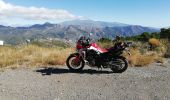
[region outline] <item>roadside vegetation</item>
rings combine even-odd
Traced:
[[[59,65],[64,65],[67,57],[68,57],[69,54],[75,51],[74,48],[69,47],[65,48],[61,47],[46,47],[33,44],[29,44],[29,45],[18,46],[16,47],[10,46],[6,46],[0,47],[0,66],[1,68],[8,67],[20,67],[20,65],[24,67],[30,67],[35,66],[33,67],[40,66]]]
[[[15,46],[0,46],[0,68],[3,68],[10,67],[14,68],[22,66],[29,67],[43,66],[60,65],[65,65],[65,62],[67,58],[71,53],[75,52],[75,48],[70,46],[70,45],[65,43],[61,41],[52,41],[50,42],[46,41],[42,42],[34,41],[34,42],[27,44]],[[130,41],[134,43],[130,49],[132,55],[128,56],[125,52],[124,56],[126,56],[128,60],[130,65],[133,66],[139,67],[146,66],[154,62],[163,63],[165,59],[165,58],[170,57],[170,28],[168,29],[161,29],[161,32],[155,33],[150,33],[144,32],[143,34],[136,36],[123,38],[120,40],[125,41]],[[108,48],[114,45],[113,41],[109,39],[105,38],[101,38],[98,42],[99,45],[104,48]]]
[[[125,55],[128,60],[130,65],[132,66],[141,67],[146,66],[152,63],[156,62],[160,63],[164,63],[165,59],[169,57],[170,57],[170,28],[166,29],[161,29],[161,31],[156,33],[152,33],[144,32],[143,34],[136,36],[126,37],[121,39],[121,41],[129,41],[133,42],[133,44],[131,48],[130,47],[131,56],[128,56],[125,52],[124,57]],[[100,40],[99,39],[99,43],[102,47],[106,47],[108,48],[112,46],[113,46],[112,41],[108,39],[104,39],[104,38]]]

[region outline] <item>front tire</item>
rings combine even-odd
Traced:
[[[83,59],[81,57],[79,60],[75,65],[74,59],[75,61],[76,57],[80,56],[79,55],[78,53],[73,53],[75,54],[71,54],[68,58],[67,57],[66,64],[69,69],[70,70],[76,72],[81,71],[84,67],[85,63]]]
[[[127,70],[128,66],[128,63],[125,57],[120,56],[120,57],[115,58],[111,61],[112,65],[111,66],[111,70],[115,73],[121,73]]]

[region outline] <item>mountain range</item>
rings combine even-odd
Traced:
[[[14,44],[18,44],[23,42],[27,39],[33,40],[46,39],[52,38],[67,39],[74,41],[76,41],[80,36],[85,35],[89,35],[89,33],[92,33],[93,38],[97,39],[102,38],[104,37],[113,39],[115,36],[116,35],[127,36],[131,36],[138,35],[144,32],[156,32],[160,31],[160,29],[148,27],[146,27],[138,25],[132,25],[115,22],[107,22],[88,20],[74,20],[72,21],[68,21],[56,24],[47,23],[41,24],[36,24],[31,26],[25,27],[16,27],[6,26],[0,25],[0,40],[2,40],[6,42],[4,43]]]

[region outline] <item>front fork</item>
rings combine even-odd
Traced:
[[[82,58],[85,62],[86,56],[86,50],[85,49],[81,49],[76,51],[79,53],[76,53],[76,58],[74,60],[74,64],[78,64]]]
[[[86,50],[84,49],[80,49],[79,51],[78,49],[79,56],[82,57],[83,60],[87,59],[86,58]]]

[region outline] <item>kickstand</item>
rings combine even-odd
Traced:
[[[102,71],[102,67],[98,67],[98,71],[100,68],[100,71]]]

